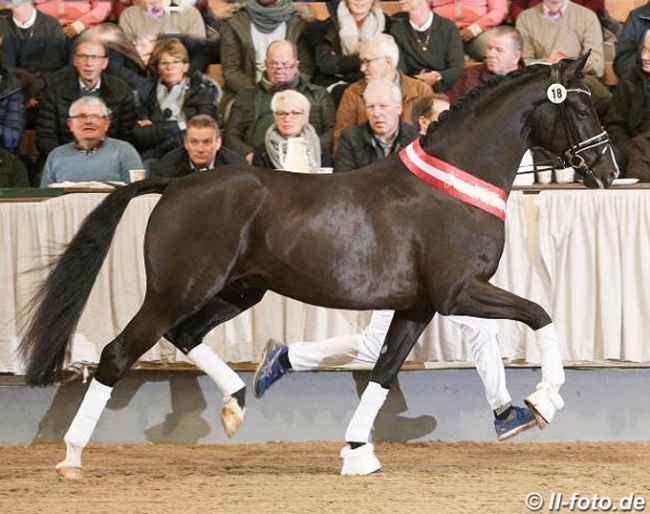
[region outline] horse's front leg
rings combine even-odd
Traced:
[[[459,295],[449,313],[496,319],[511,319],[525,323],[535,331],[536,341],[540,354],[540,361],[542,377],[534,393],[524,399],[535,416],[539,426],[543,428],[552,421],[556,411],[564,407],[564,402],[558,391],[565,380],[565,375],[556,330],[551,318],[545,310],[537,304],[486,282],[475,279]]]
[[[397,311],[393,318],[380,355],[373,369],[370,381],[361,397],[360,402],[348,426],[345,437],[347,444],[341,451],[341,456],[343,460],[341,475],[366,475],[380,470],[381,466],[379,461],[374,454],[374,448],[370,441],[371,430],[378,413],[386,398],[390,386],[417,340],[433,317],[435,311],[431,309],[427,311]]]

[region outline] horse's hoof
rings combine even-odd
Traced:
[[[244,419],[245,409],[242,409],[240,405],[235,398],[231,396],[224,397],[224,405],[222,409],[221,416],[222,427],[226,435],[230,438],[235,434],[242,424]]]
[[[78,467],[74,467],[62,466],[57,465],[56,470],[57,474],[62,478],[68,480],[79,480],[83,478],[83,474],[82,469]]]
[[[534,416],[540,429],[544,429],[552,420],[557,410],[562,409],[565,403],[557,391],[546,389],[539,389],[527,397],[524,401]]]
[[[341,471],[341,475],[366,475],[381,471],[381,465],[374,453],[374,444],[368,443],[353,450],[348,444],[342,449],[340,453],[343,463]]]

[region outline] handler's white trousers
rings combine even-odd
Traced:
[[[295,371],[304,371],[322,367],[332,367],[353,364],[374,364],[378,358],[395,311],[373,311],[370,323],[361,334],[335,337],[316,342],[298,342],[289,345],[289,359]],[[498,326],[494,320],[464,316],[450,316],[444,317],[459,326],[468,344],[478,372],[485,388],[486,398],[492,410],[510,404],[511,398],[506,386],[505,372],[498,346],[497,338]]]

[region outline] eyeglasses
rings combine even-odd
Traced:
[[[98,62],[106,58],[106,56],[104,55],[97,55],[79,54],[75,54],[75,58],[76,58],[82,61],[94,62]]]
[[[274,113],[274,115],[282,118],[291,117],[298,117],[303,115],[303,111],[278,111]]]
[[[90,120],[97,121],[103,119],[105,119],[109,117],[108,115],[92,114],[88,114],[82,113],[83,114],[79,114],[72,116],[70,116],[70,119],[77,119],[83,121]]]
[[[364,58],[360,59],[360,62],[363,67],[363,65],[367,66],[372,62],[381,59],[382,59],[386,56],[377,56],[379,57],[369,58]]]
[[[267,65],[268,68],[281,69],[285,69],[293,67],[296,63],[296,61],[288,62],[267,61],[266,65]]]
[[[158,63],[159,66],[169,66],[176,65],[184,63],[184,61],[180,59],[174,59],[172,60],[160,60]]]

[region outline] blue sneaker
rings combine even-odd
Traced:
[[[513,437],[538,425],[533,415],[528,408],[524,407],[513,406],[511,411],[507,418],[503,420],[495,419],[494,424],[499,441],[503,441]]]
[[[272,340],[267,343],[260,362],[257,368],[254,376],[253,387],[253,393],[256,398],[261,398],[271,385],[283,377],[287,372],[286,368],[280,363],[280,357],[288,352],[288,347],[285,345]]]

